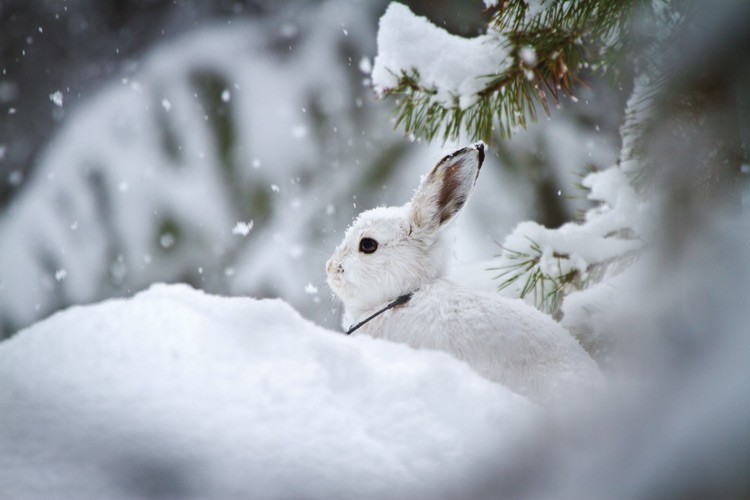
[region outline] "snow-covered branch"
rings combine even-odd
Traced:
[[[397,3],[391,3],[379,22],[378,51],[373,71],[373,87],[382,96],[397,96],[396,106],[397,124],[403,125],[406,132],[429,140],[437,136],[456,138],[466,133],[470,139],[489,140],[496,129],[507,138],[518,126],[525,127],[528,119],[536,119],[537,107],[550,114],[550,100],[556,102],[563,96],[572,96],[581,70],[591,64],[597,64],[606,52],[617,44],[629,2],[536,2],[532,5],[519,1],[507,2],[492,16],[485,34],[469,39],[452,35]],[[587,50],[583,39],[595,39],[602,49],[594,59]]]

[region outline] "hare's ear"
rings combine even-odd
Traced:
[[[471,146],[459,150],[442,158],[430,173],[423,179],[412,200],[409,215],[410,223],[415,228],[433,233],[450,222],[465,204],[477,179],[484,157],[484,143],[480,142]]]

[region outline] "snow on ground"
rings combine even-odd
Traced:
[[[368,498],[428,496],[446,483],[466,480],[487,455],[509,447],[529,424],[534,409],[526,400],[477,376],[467,366],[442,353],[417,350],[365,337],[347,337],[313,325],[283,301],[211,296],[182,285],[158,285],[134,297],[67,309],[25,330],[0,345],[0,498],[82,498]]]

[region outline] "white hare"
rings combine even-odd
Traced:
[[[328,284],[344,304],[343,327],[355,326],[357,332],[406,344],[418,348],[442,350],[467,363],[480,374],[538,402],[559,400],[574,391],[598,384],[601,376],[596,364],[573,337],[550,317],[517,299],[508,299],[493,293],[469,290],[441,278],[444,256],[439,240],[439,233],[456,215],[466,202],[478,176],[484,157],[484,143],[478,143],[445,156],[423,180],[410,202],[400,207],[377,208],[363,212],[348,230],[326,265]]]

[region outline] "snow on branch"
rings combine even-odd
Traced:
[[[474,38],[468,39],[453,35],[434,25],[424,17],[416,16],[406,6],[392,2],[381,19],[377,38],[378,54],[375,59],[372,74],[375,91],[381,95],[386,95],[405,81],[411,81],[425,90],[432,102],[447,107],[456,105],[461,109],[466,109],[475,103],[479,92],[484,88],[488,70],[506,70],[510,62],[506,48],[507,40],[496,31]]]
[[[564,295],[572,291],[584,289],[620,269],[622,261],[634,259],[644,243],[639,236],[644,230],[638,221],[643,220],[644,205],[630,185],[629,180],[618,166],[614,166],[604,171],[591,173],[584,180],[583,184],[590,190],[589,199],[599,202],[598,206],[589,210],[582,223],[570,222],[556,229],[549,229],[531,221],[521,222],[506,238],[502,245],[503,250],[492,269],[498,273],[496,277],[501,281],[499,288],[511,290],[513,295],[531,299],[537,307],[553,315],[559,312]]]
[[[465,131],[471,139],[489,140],[496,126],[506,138],[516,128],[526,126],[527,120],[535,118],[539,107],[549,114],[549,100],[558,101],[561,96],[572,96],[575,85],[579,82],[578,72],[593,58],[585,49],[584,38],[606,40],[599,45],[616,47],[629,2],[611,2],[602,0],[592,2],[504,2],[490,20],[485,34],[469,39],[451,35],[398,3],[392,2],[381,19],[378,35],[378,53],[372,75],[374,88],[380,96],[398,96],[396,103],[397,125],[403,125],[406,132],[430,140],[439,135],[446,139],[456,139]]]

